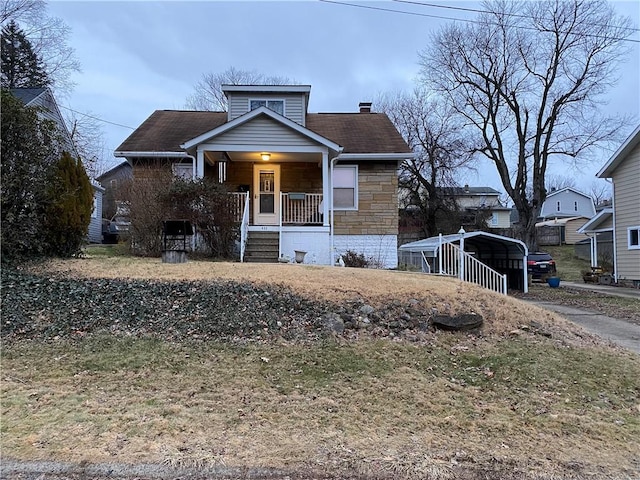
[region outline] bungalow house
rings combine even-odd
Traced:
[[[398,202],[397,173],[399,162],[414,155],[386,115],[371,112],[371,103],[360,103],[360,113],[311,113],[307,111],[311,87],[307,85],[223,85],[222,89],[228,100],[228,112],[157,110],[115,150],[115,156],[125,158],[132,165],[134,180],[140,168],[169,161],[175,175],[191,178],[210,177],[225,185],[236,200],[241,224],[240,259],[248,261],[277,261],[280,256],[293,258],[296,251],[307,252],[303,260],[308,263],[331,264],[349,250],[363,254],[387,268],[397,267]]]
[[[472,187],[466,185],[463,187],[442,187],[437,189],[438,193],[455,201],[458,208],[471,214],[479,213],[483,213],[487,215],[487,225],[489,228],[502,229],[510,228],[510,217],[511,209],[502,205],[500,201],[500,192],[490,187]]]
[[[110,219],[117,214],[117,203],[120,199],[120,191],[125,184],[132,178],[132,167],[126,160],[122,162],[98,176],[96,179],[105,189],[103,197],[103,217]]]
[[[596,175],[600,178],[611,179],[613,186],[613,205],[611,209],[606,209],[582,227],[581,232],[590,235],[592,239],[592,265],[596,265],[598,256],[597,251],[597,234],[608,231],[613,231],[613,253],[614,277],[617,282],[624,281],[630,281],[636,286],[640,286],[640,126],[638,126]]]
[[[557,218],[580,217],[592,218],[596,213],[593,200],[590,196],[571,187],[567,187],[548,193],[546,198],[542,206],[540,216],[541,221]]]
[[[37,87],[35,88],[17,88],[11,89],[11,93],[22,102],[25,106],[38,108],[39,114],[42,118],[52,121],[57,125],[61,138],[62,148],[76,157],[79,156],[68,129],[54,96],[51,90],[47,87]],[[102,234],[101,220],[102,214],[102,197],[104,190],[97,182],[92,181],[93,191],[93,209],[88,231],[88,241],[94,243],[100,243]]]

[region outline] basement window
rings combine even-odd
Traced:
[[[640,249],[640,226],[628,227],[628,249]]]

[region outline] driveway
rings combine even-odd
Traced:
[[[608,340],[640,355],[640,326],[621,319],[615,318],[582,308],[578,308],[571,306],[560,305],[549,301],[530,300],[530,302],[548,310],[553,311],[581,326],[604,339]],[[575,289],[596,292],[603,294],[628,298],[638,299],[638,308],[640,308],[640,289],[626,288],[568,282],[563,282],[563,286]]]
[[[604,339],[609,340],[640,355],[640,326],[618,319],[590,311],[567,306],[554,304],[549,302],[535,301],[530,302],[541,307],[555,312],[581,326]]]

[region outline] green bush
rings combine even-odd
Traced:
[[[48,246],[48,253],[56,256],[69,257],[79,254],[86,237],[93,207],[93,188],[80,159],[75,159],[67,152],[63,152],[62,156],[54,167],[47,189],[47,205],[45,211],[45,240]]]

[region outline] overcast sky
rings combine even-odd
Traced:
[[[107,163],[114,165],[121,161],[112,156],[118,145],[156,109],[184,109],[186,100],[202,73],[223,71],[232,67],[292,78],[298,83],[311,85],[309,111],[314,112],[356,112],[360,101],[373,101],[381,93],[412,89],[419,72],[418,53],[428,45],[430,34],[449,21],[424,15],[463,18],[473,18],[476,14],[450,9],[411,5],[395,2],[370,2],[366,4],[380,9],[362,8],[310,0],[279,2],[224,2],[210,1],[188,2],[93,2],[52,1],[49,5],[50,14],[62,18],[72,29],[70,40],[82,65],[82,72],[74,77],[76,85],[70,96],[60,99],[62,105],[116,124],[102,123],[105,137]],[[629,43],[632,49],[618,85],[609,93],[610,112],[634,115],[637,123],[640,118],[640,43]],[[595,174],[606,161],[609,153],[602,152],[601,157],[579,171],[556,168],[555,173],[576,176],[579,187],[587,191]],[[504,191],[491,166],[481,166],[479,177],[471,175],[461,180],[473,185],[486,185]],[[640,21],[640,1],[629,0],[612,2],[619,12],[631,17],[637,28]],[[478,2],[432,1],[436,5],[479,8]],[[415,14],[403,14],[378,9],[404,10]],[[632,37],[640,42],[640,32]],[[636,125],[628,125],[629,134]]]

